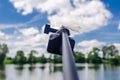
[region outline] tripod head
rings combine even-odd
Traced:
[[[62,55],[62,34],[63,32],[67,34],[68,36],[69,42],[70,40],[71,49],[73,50],[75,43],[74,39],[70,37],[69,38],[70,33],[68,29],[63,26],[62,26],[60,30],[57,30],[50,27],[50,25],[46,24],[45,26],[44,33],[49,34],[49,32],[53,32],[55,34],[51,34],[49,38],[48,46],[47,47],[47,51],[54,54]]]

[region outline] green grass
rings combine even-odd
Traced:
[[[12,60],[5,59],[4,62],[4,64],[11,64],[12,62]]]

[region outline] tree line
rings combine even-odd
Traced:
[[[96,63],[94,64],[103,63],[118,64],[120,64],[120,57],[119,52],[115,46],[114,45],[110,45],[108,46],[103,46],[102,49],[100,49],[96,47],[94,47],[91,51],[87,53],[79,52],[74,52],[74,58],[76,63]],[[50,54],[50,55],[47,59],[44,55],[44,54],[41,56],[36,57],[35,54],[39,52],[36,52],[38,51],[32,50],[29,52],[29,56],[27,58],[24,54],[24,51],[23,50],[19,50],[17,51],[15,56],[14,58],[8,57],[6,57],[6,55],[9,51],[7,44],[0,44],[0,64],[4,64],[5,62],[5,64],[9,63],[16,64],[28,64],[43,63],[62,63],[62,56],[58,55]],[[101,52],[103,53],[103,57],[100,57],[99,53]],[[87,54],[87,57],[85,57],[85,54]]]

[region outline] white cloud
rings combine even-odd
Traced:
[[[113,46],[114,44],[119,51],[120,54],[120,43],[113,43]]]
[[[93,40],[87,40],[77,43],[75,50],[76,51],[80,51],[84,53],[87,53],[91,51],[93,47],[97,47],[101,49],[101,47],[106,46],[104,45],[108,46],[106,45],[112,45],[110,44],[106,44],[106,42],[101,42],[95,39]],[[116,46],[116,47],[119,51],[119,56],[120,54],[120,43],[111,43]],[[100,52],[99,55],[102,56],[102,52]],[[86,55],[87,57],[87,54]]]
[[[9,36],[6,34],[0,31],[0,39],[2,40],[6,40],[10,38],[12,36]]]
[[[80,26],[81,28],[79,29],[81,33],[87,32],[97,29],[106,25],[107,25],[108,20],[111,18],[111,14],[106,8],[105,10],[105,6],[101,1],[97,1],[93,0],[89,2],[79,3],[76,4],[76,8],[70,9],[66,8],[68,7],[61,9],[60,10],[56,15],[49,16],[49,19],[51,23],[52,24],[56,26],[56,25],[60,26],[62,24],[68,26]]]
[[[17,23],[5,24],[0,24],[0,30],[3,30],[13,28],[13,29],[22,28],[28,27],[33,23],[41,19],[42,16],[40,15],[36,15],[32,17],[33,18],[23,23]]]
[[[51,25],[53,25],[53,27],[56,27],[57,25],[57,28],[61,26],[62,25],[68,26],[72,28],[78,27],[76,29],[80,31],[80,34],[85,32],[89,32],[96,29],[100,28],[106,25],[107,25],[108,21],[112,16],[112,15],[109,10],[107,10],[104,3],[100,0],[73,0],[73,6],[70,2],[70,0],[10,0],[10,1],[17,10],[17,11],[23,15],[26,15],[31,13],[35,10],[37,10],[39,12],[47,12],[48,14],[48,19]],[[18,30],[20,33],[16,33],[12,35],[11,39],[5,41],[8,43],[8,44],[12,52],[11,53],[16,51],[17,50],[21,49],[27,52],[28,51],[31,49],[38,49],[43,47],[40,46],[46,46],[48,38],[48,36],[44,34],[40,33],[38,29],[33,27],[29,27],[31,28],[26,28]],[[90,51],[92,47],[97,47],[101,46],[105,44],[104,42],[100,42],[96,40],[91,40],[89,41],[85,41],[78,43],[78,46],[82,47],[81,51],[86,52]],[[33,20],[38,20],[38,18],[36,17],[26,23],[30,23],[35,21]],[[4,25],[0,25],[0,29],[4,28]],[[9,28],[13,27],[13,25],[9,26],[10,25],[6,26]],[[23,24],[21,25],[25,25],[27,24]],[[43,50],[44,53],[44,50],[42,49],[40,50]],[[23,34],[20,34],[21,32]]]
[[[120,30],[120,22],[118,25],[118,29]]]
[[[95,40],[87,40],[77,43],[77,45],[78,49],[75,49],[84,53],[87,53],[91,51],[93,49],[91,48],[98,47],[99,48],[107,44],[105,42],[101,42],[97,40],[93,39]]]
[[[39,33],[38,29],[33,28],[35,27],[31,27],[29,28],[25,28],[20,30],[20,31],[23,35],[28,36],[33,35]]]
[[[23,15],[25,15],[32,12],[33,11],[32,6],[31,4],[27,4],[31,1],[29,0],[16,0],[18,2],[14,2],[16,1],[14,0],[9,0],[16,3],[14,3],[15,8],[19,9],[16,11],[21,12],[22,12]],[[23,8],[24,6],[24,10]]]
[[[96,47],[101,46],[105,44],[104,42],[100,42],[95,39],[93,40],[86,40],[81,42],[77,44],[77,46],[88,47],[92,46],[90,47]]]
[[[34,9],[41,12],[47,12],[48,14],[48,20],[49,20],[51,25],[59,27],[62,25],[69,26],[73,28],[77,27],[80,29],[78,30],[82,33],[91,31],[97,29],[106,25],[107,25],[108,21],[112,16],[109,10],[107,10],[104,4],[101,0],[73,0],[73,6],[70,2],[70,0],[10,0],[10,1],[14,6],[17,10],[19,12],[20,12],[24,15],[26,15],[33,12],[33,8]],[[78,27],[79,25],[81,28]]]
[[[46,53],[46,47],[48,42],[48,38],[49,36],[45,34],[41,33],[40,32],[37,28],[31,27],[27,28],[23,28],[25,29],[17,28],[18,30],[14,33],[16,34],[12,34],[8,35],[6,33],[0,32],[0,39],[1,43],[6,43],[8,46],[10,50],[9,50],[10,52],[6,55],[13,57],[16,55],[16,51],[21,50],[23,50],[25,53],[25,55],[29,55],[27,54],[31,51],[29,50],[34,50],[38,51],[39,54],[37,55],[40,55],[44,53]],[[9,37],[7,40],[5,37],[5,36]]]
[[[32,12],[33,10],[34,9],[35,9],[39,11],[43,12],[47,11],[48,13],[52,13],[53,11],[58,10],[61,5],[61,7],[64,6],[65,7],[66,6],[66,2],[69,2],[69,0],[65,0],[63,3],[63,0],[55,0],[57,1],[51,0],[33,0],[35,1],[31,0],[10,0],[11,4],[12,2],[15,8],[16,8],[18,12],[20,12],[24,15],[26,15]]]
[[[0,24],[0,30],[2,30],[12,28],[18,28],[19,26],[19,28],[24,26],[24,27],[28,24],[21,23],[17,23],[19,24]]]

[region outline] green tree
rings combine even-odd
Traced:
[[[94,47],[92,51],[92,54],[93,52],[95,56],[98,57],[98,52],[99,54],[100,49],[96,47]]]
[[[100,58],[98,54],[100,50],[101,49],[99,49],[95,47],[94,49],[93,47],[93,50],[89,52],[87,62],[90,63],[102,63],[102,59]]]
[[[53,63],[62,63],[62,56],[58,55],[54,55]]]
[[[45,59],[44,53],[42,56],[38,58],[38,62],[42,63],[46,63],[47,61],[46,57]]]
[[[33,54],[38,52],[34,50],[31,50],[29,55],[28,60],[27,62],[31,64],[34,63],[38,62],[37,61],[36,58]]]
[[[47,62],[51,63],[52,61],[52,57],[51,59],[52,55],[51,53],[49,57],[47,60]]]
[[[83,53],[79,52],[75,52],[74,56],[75,58],[75,62],[80,63],[85,63],[85,55]]]
[[[104,60],[108,54],[107,55],[108,51],[107,53],[108,49],[107,51],[108,47],[107,46],[103,46],[102,48],[103,56]]]
[[[9,50],[8,51],[8,47],[7,44],[0,44],[0,64],[2,64],[6,56],[6,52],[7,54]]]
[[[119,51],[117,49],[114,45],[110,45],[108,48],[108,53],[112,58],[116,55],[117,55]]]
[[[17,51],[17,54],[13,60],[13,63],[20,64],[25,64],[26,62],[26,57],[24,56],[24,52],[22,50],[18,50],[20,51]]]
[[[120,64],[120,55],[116,55],[115,58],[116,59],[119,61]]]

